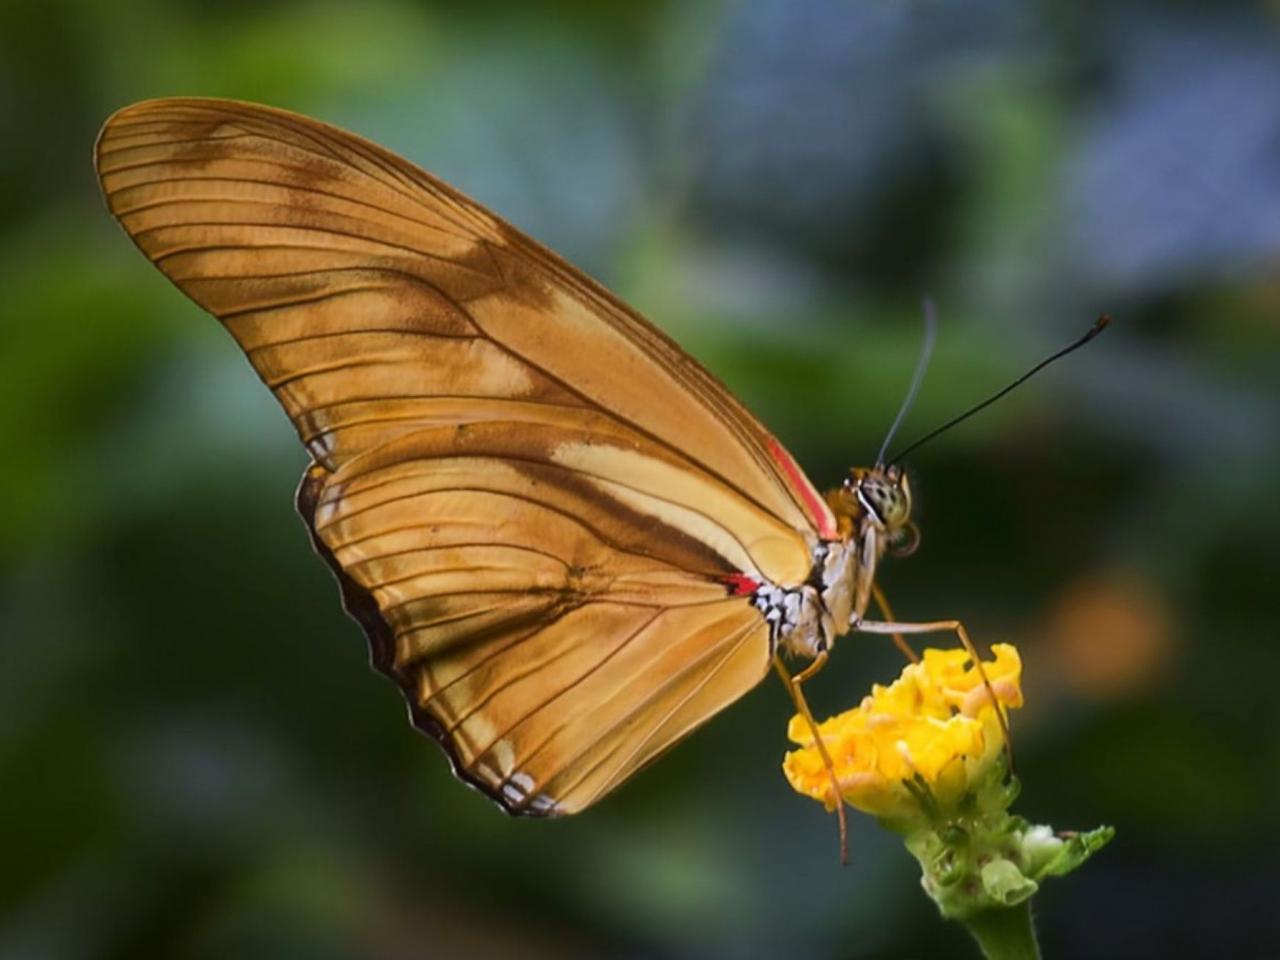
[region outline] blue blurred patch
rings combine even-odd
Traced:
[[[1085,122],[1078,150],[1067,162],[1063,183],[1069,254],[1094,284],[1124,292],[1176,290],[1207,279],[1222,279],[1255,269],[1280,251],[1280,53],[1270,29],[1239,20],[1211,23],[1148,18],[1141,26],[1123,30],[1113,54],[1115,89],[1098,98],[1094,112]]]

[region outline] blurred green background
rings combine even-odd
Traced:
[[[289,426],[229,339],[148,265],[104,212],[89,159],[96,128],[113,109],[143,97],[196,93],[257,100],[306,112],[376,139],[457,185],[593,273],[678,338],[771,426],[821,487],[872,457],[905,387],[918,345],[920,296],[936,297],[943,322],[934,364],[903,438],[916,435],[1006,382],[1109,310],[1119,322],[1097,343],[910,460],[924,542],[915,558],[887,565],[881,580],[903,618],[963,617],[980,642],[1013,641],[1024,651],[1028,705],[1014,720],[1026,816],[1064,828],[1116,824],[1119,839],[1081,873],[1050,885],[1036,903],[1047,957],[1268,956],[1280,940],[1277,809],[1280,769],[1275,602],[1280,584],[1280,281],[1280,6],[1132,0],[1097,6],[1037,0],[753,0],[717,3],[186,3],[11,0],[0,6],[0,695],[0,957],[972,957],[963,933],[936,920],[899,842],[855,816],[852,867],[838,868],[833,820],[787,787],[779,771],[789,706],[781,687],[768,682],[596,810],[565,822],[511,821],[451,778],[437,748],[409,728],[397,692],[368,668],[365,645],[290,505],[305,458]],[[809,689],[821,714],[846,707],[900,666],[887,641],[856,638]]]

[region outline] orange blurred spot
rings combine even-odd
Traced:
[[[1086,694],[1101,698],[1125,697],[1160,682],[1169,670],[1175,642],[1167,605],[1151,584],[1132,572],[1095,573],[1066,587],[1049,609],[1045,631],[1049,649],[1053,652],[1060,680]]]

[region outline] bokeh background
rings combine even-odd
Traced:
[[[762,0],[710,3],[186,3],[11,0],[0,6],[0,878],[0,958],[713,957],[974,957],[962,932],[937,920],[898,841],[855,816],[852,867],[837,867],[834,823],[780,777],[788,700],[768,682],[588,816],[557,822],[511,821],[452,779],[437,748],[409,728],[398,693],[368,668],[365,646],[290,506],[304,457],[283,417],[228,338],[144,261],[104,212],[89,161],[94,134],[111,110],[140,98],[178,94],[228,95],[302,110],[374,138],[448,179],[593,273],[665,327],[763,417],[821,486],[872,458],[904,390],[919,343],[921,295],[937,299],[942,323],[934,364],[903,437],[915,436],[1006,382],[1109,310],[1118,322],[1100,341],[910,459],[924,543],[915,558],[885,566],[882,582],[904,618],[963,617],[981,642],[1014,641],[1024,650],[1028,706],[1015,718],[1024,814],[1062,828],[1115,824],[1119,838],[1079,875],[1052,883],[1036,902],[1047,957],[1268,956],[1280,939],[1276,602],[1280,585],[1280,8],[1273,3],[1007,0]],[[845,707],[900,666],[887,641],[847,639],[811,693],[823,714]]]

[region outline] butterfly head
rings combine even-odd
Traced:
[[[882,535],[890,553],[897,556],[907,556],[914,552],[919,542],[919,530],[910,518],[912,506],[911,488],[906,473],[896,465],[867,467],[854,467],[835,498],[836,513],[847,515],[851,521],[866,520],[876,527]]]

